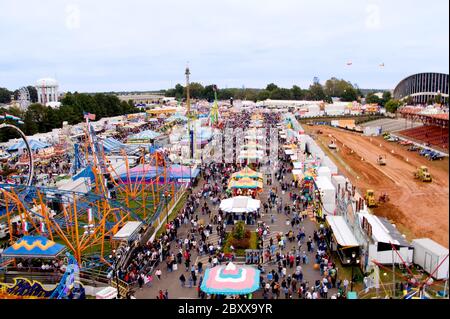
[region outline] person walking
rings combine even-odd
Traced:
[[[155,272],[156,277],[157,275],[158,280],[161,280],[161,275],[162,273],[161,269],[158,268]]]
[[[179,278],[181,285],[181,287],[185,287],[186,278],[185,277],[183,273],[182,273]]]

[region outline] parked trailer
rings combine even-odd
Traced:
[[[413,259],[414,263],[422,268],[436,280],[443,280],[448,278],[449,268],[449,250],[441,245],[432,240],[428,238],[423,238],[419,239],[415,239],[411,242],[414,248],[414,255]]]

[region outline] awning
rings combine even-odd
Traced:
[[[335,238],[337,243],[344,248],[353,247],[359,246],[359,244],[355,237],[353,233],[342,216],[333,216],[327,215],[326,218],[327,222],[332,229]]]
[[[127,240],[132,239],[140,229],[142,226],[142,222],[134,221],[129,221],[113,236],[113,240]]]
[[[62,252],[66,247],[62,245],[50,240],[43,236],[24,236],[11,246],[5,249],[2,254],[3,257],[35,258],[54,258]]]
[[[302,162],[293,162],[293,165],[294,169],[301,169],[303,166]]]

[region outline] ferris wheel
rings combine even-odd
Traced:
[[[31,96],[29,91],[27,87],[21,87],[18,91],[18,102],[22,110],[26,110],[29,106],[31,103]]]
[[[0,125],[0,129],[7,128],[13,129],[14,130],[20,134],[23,141],[24,141],[25,147],[27,150],[28,156],[27,160],[28,164],[28,172],[26,181],[23,184],[30,187],[33,181],[34,171],[34,164],[33,155],[29,144],[25,134],[16,126],[12,124],[5,123],[1,123]],[[21,122],[19,118],[9,115],[5,115],[7,116],[1,116],[0,119],[11,119],[16,121]]]

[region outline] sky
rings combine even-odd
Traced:
[[[409,75],[421,72],[436,72],[449,73],[449,0],[420,1],[416,0],[254,0],[167,0],[163,1],[143,0],[0,0],[0,86],[13,90],[25,85],[34,84],[38,78],[48,77],[57,78],[61,91],[95,92],[110,91],[145,91],[171,88],[184,81],[184,71],[187,63],[191,71],[191,80],[205,85],[217,84],[219,88],[236,87],[262,88],[272,82],[282,87],[291,87],[295,84],[306,89],[317,76],[323,84],[330,77],[342,78],[364,88],[393,89],[398,82]]]

